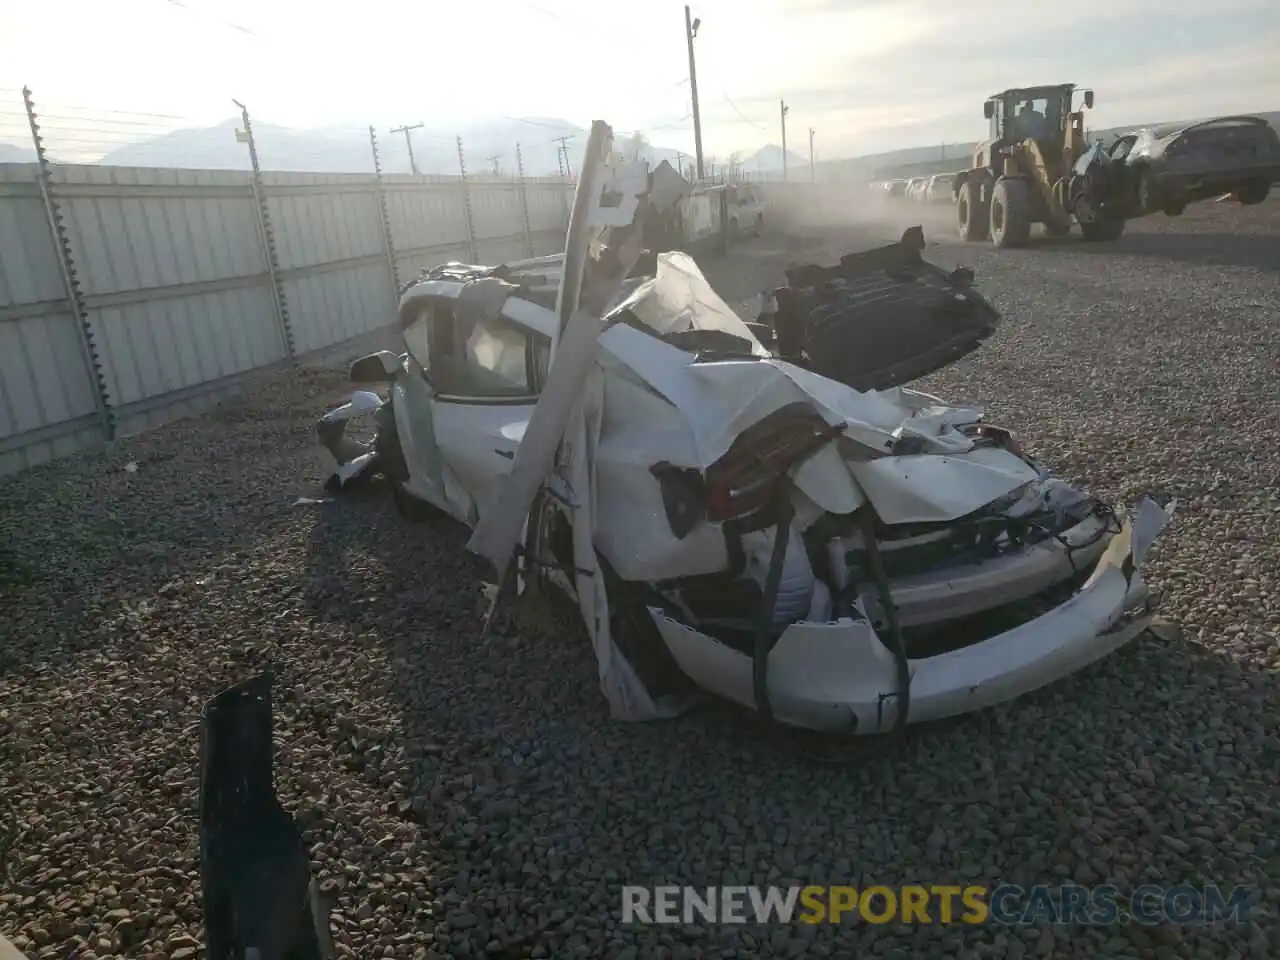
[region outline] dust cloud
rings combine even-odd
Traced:
[[[871,246],[897,241],[906,227],[922,225],[927,239],[951,238],[955,233],[955,215],[950,204],[931,204],[897,198],[889,198],[865,183],[771,183],[767,185],[771,220],[766,226],[788,234],[831,237],[838,235],[855,244]]]

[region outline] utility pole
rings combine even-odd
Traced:
[[[500,177],[501,173],[500,165],[501,155],[495,155],[487,158],[493,165],[494,177]]]
[[[567,142],[572,139],[572,135],[561,136],[553,139],[559,143],[558,152],[558,157],[562,157],[562,175],[567,179],[571,179],[572,173],[567,146]]]
[[[809,158],[811,177],[811,182],[816,182],[816,175],[814,159],[814,144],[815,128],[809,127]]]
[[[703,151],[700,120],[700,114],[694,48],[693,42],[700,24],[700,19],[691,19],[690,7],[686,5],[684,10],[689,69],[689,77],[692,101],[692,115],[694,126],[696,175],[699,182],[703,179]]]
[[[403,133],[404,135],[411,167],[411,171],[415,176],[419,173],[414,155],[411,136],[411,131],[422,128],[425,124],[420,122],[413,125],[404,125],[390,130],[390,134]]]
[[[786,128],[786,118],[789,108],[784,101],[780,99],[780,115],[782,147],[783,181],[788,180],[788,166],[787,151]]]

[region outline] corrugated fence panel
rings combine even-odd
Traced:
[[[531,230],[538,233],[554,230],[560,234],[561,239],[559,249],[563,249],[563,238],[566,230],[573,199],[573,185],[559,182],[534,181],[526,184],[526,191],[529,205]]]
[[[54,165],[53,177],[120,436],[197,410],[236,391],[246,375],[287,358],[249,172]],[[0,164],[0,474],[91,445],[102,437],[95,415],[95,395],[76,320],[65,298],[55,241],[47,223],[35,164]],[[381,330],[393,319],[396,299],[385,249],[377,184],[368,174],[265,174],[262,189],[271,216],[279,269],[299,356],[314,355]],[[455,179],[394,175],[383,179],[394,249],[402,281],[439,262],[470,259],[461,183]],[[520,193],[515,182],[472,182],[469,186],[478,260],[495,264],[527,256]],[[525,186],[534,256],[561,250],[573,186],[553,181],[528,181]]]
[[[394,319],[394,286],[386,256],[376,182],[371,176],[350,174],[263,174],[277,246],[277,256],[298,354],[309,354],[385,326]]]
[[[78,324],[66,301],[56,245],[48,223],[38,184],[38,168],[33,164],[0,165],[0,474],[11,472],[82,448],[102,438],[96,419],[92,381],[80,342]]]
[[[476,237],[477,259],[484,264],[497,264],[527,257],[519,188],[515,182],[481,182],[471,184],[472,215]]]
[[[519,239],[523,234],[523,222],[518,184],[511,182],[481,182],[471,184],[472,216],[477,241]]]
[[[211,391],[220,392],[228,380],[281,359],[285,355],[273,303],[248,175],[237,172],[82,166],[55,168],[55,185],[66,222],[120,432],[124,435],[189,411],[188,399]]]

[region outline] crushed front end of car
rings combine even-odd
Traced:
[[[998,704],[1071,674],[1135,637],[1149,623],[1150,598],[1139,568],[1172,510],[1143,499],[1132,512],[1113,508],[1053,476],[1024,452],[1013,434],[985,422],[983,413],[896,385],[964,356],[992,333],[999,316],[972,288],[972,275],[922,265],[923,236],[910,230],[899,245],[846,257],[837,268],[802,268],[800,285],[774,295],[793,302],[764,324],[786,341],[790,324],[797,349],[770,352],[714,291],[689,257],[675,252],[657,257],[657,274],[604,316],[575,318],[578,348],[569,362],[554,364],[547,384],[563,391],[557,425],[544,430],[545,464],[523,471],[532,453],[527,435],[511,474],[534,490],[551,487],[573,533],[535,561],[575,572],[578,600],[597,649],[602,687],[615,717],[642,721],[676,713],[684,679],[789,726],[869,735]],[[526,515],[536,496],[505,505],[514,518]],[[894,316],[901,318],[891,345],[882,343]]]

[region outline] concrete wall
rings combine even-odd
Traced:
[[[240,172],[55,165],[52,189],[64,222],[109,403],[121,437],[199,409],[237,389],[249,375],[289,360],[251,178]],[[461,183],[452,178],[393,176],[383,182],[393,249],[387,250],[378,184],[371,175],[263,174],[263,193],[273,230],[280,283],[296,356],[305,358],[384,328],[393,319],[396,296],[391,261],[401,282],[430,266],[449,260],[496,262],[560,250],[573,186],[559,181]],[[43,204],[35,164],[0,164],[0,475],[89,446],[105,438],[92,369],[63,282],[56,243]]]

